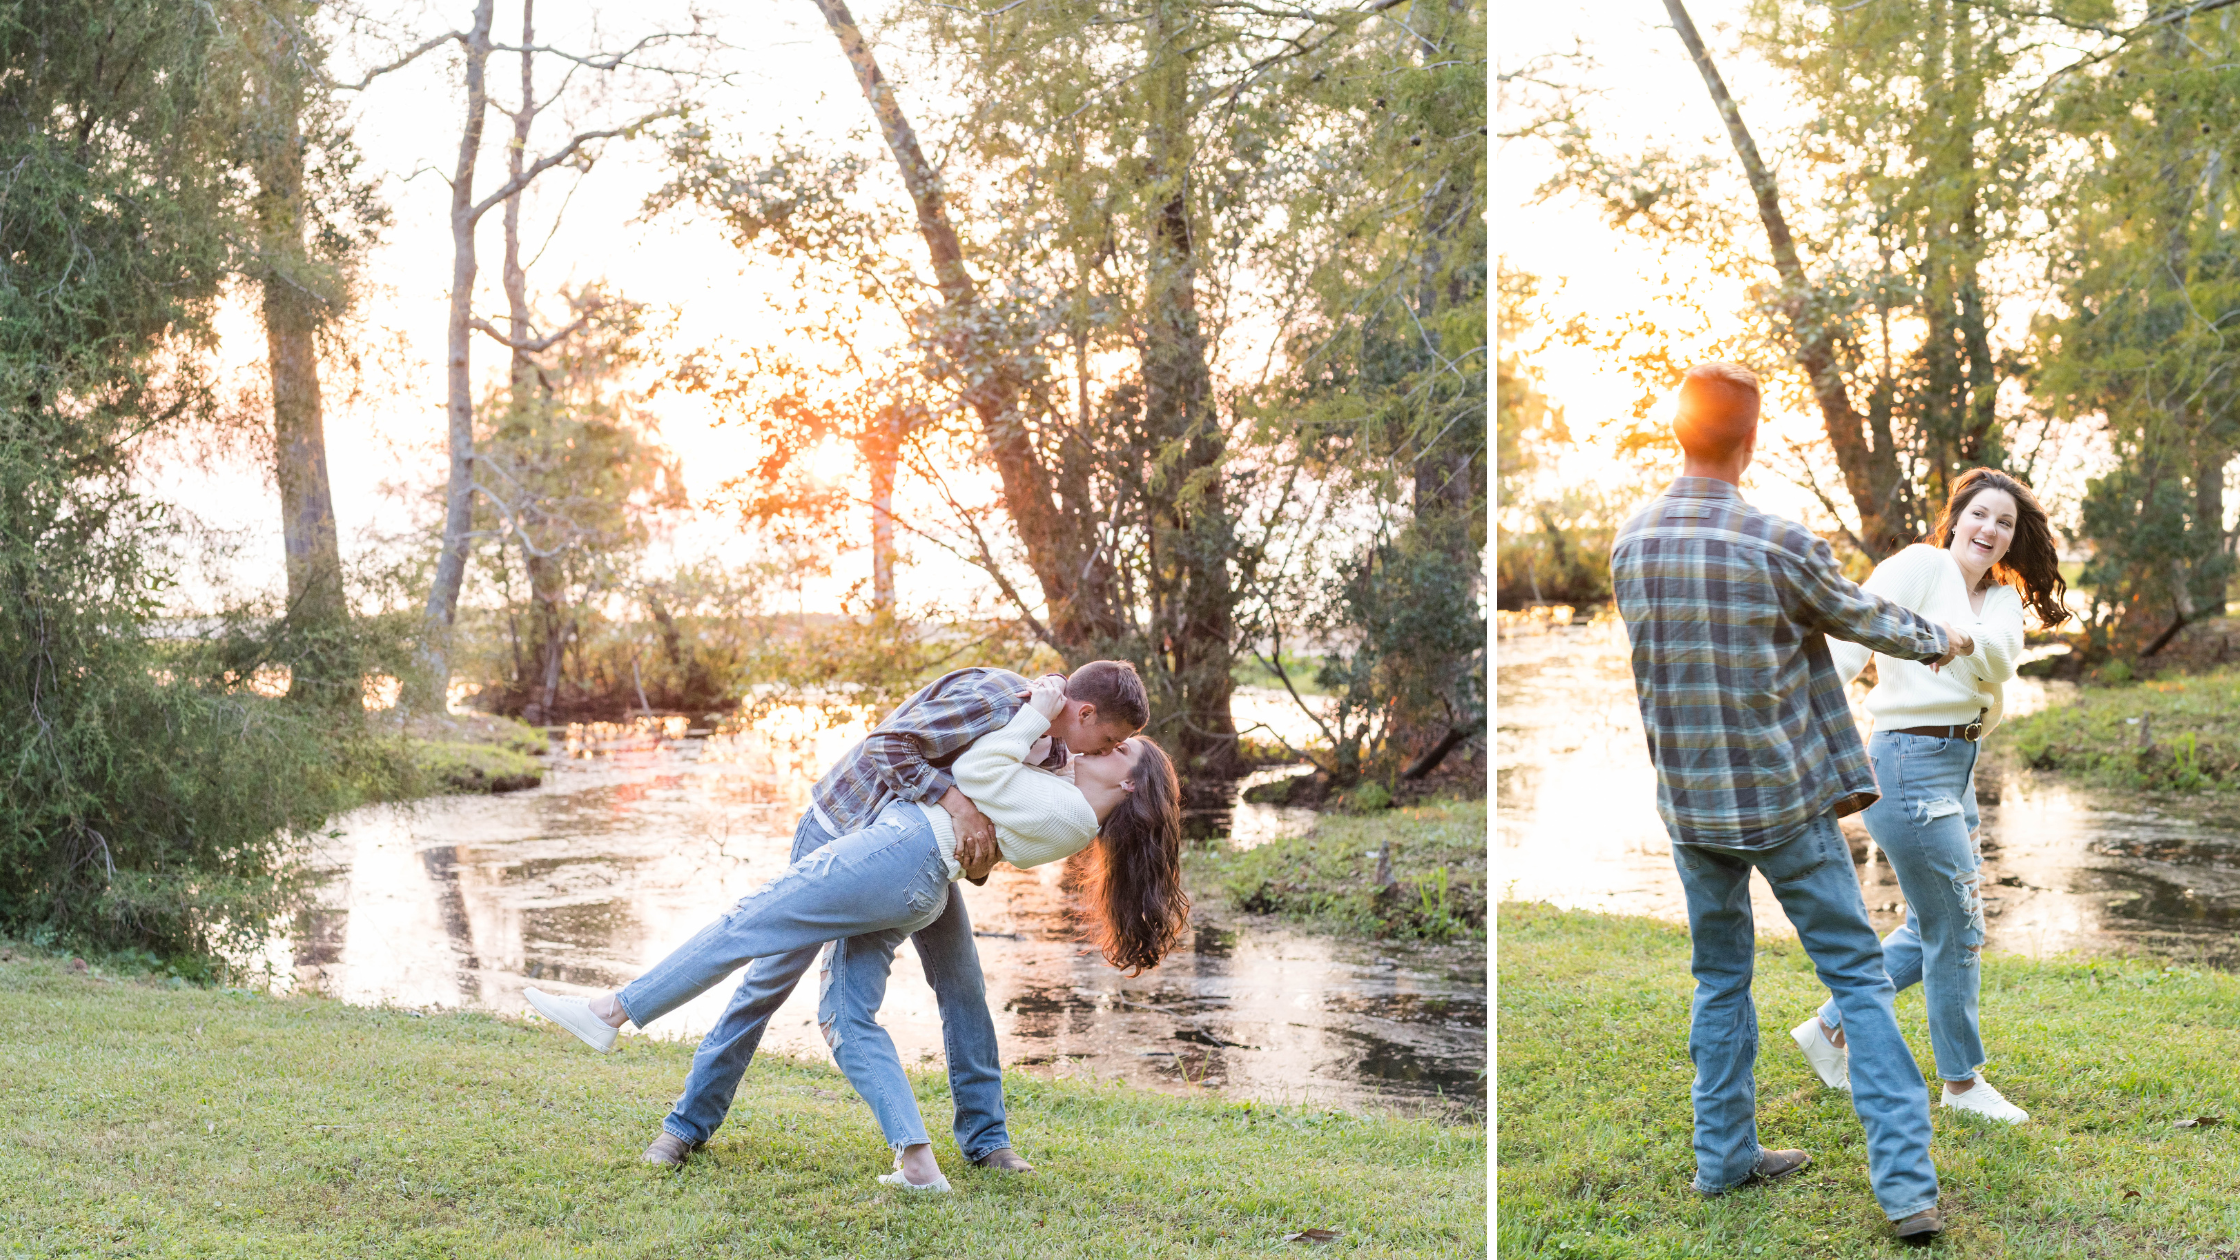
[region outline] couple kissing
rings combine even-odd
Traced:
[[[1174,767],[1159,746],[1139,734],[1149,717],[1141,676],[1126,662],[1099,661],[1033,681],[1006,669],[974,668],[951,672],[914,694],[841,758],[816,785],[795,830],[791,865],[625,987],[587,1000],[526,989],[531,1006],[599,1051],[610,1050],[623,1023],[645,1027],[745,967],[745,975],[720,1018],[700,1043],[682,1094],[643,1157],[652,1164],[679,1166],[712,1138],[771,1018],[820,954],[818,1025],[839,1066],[875,1116],[897,1160],[880,1182],[914,1191],[948,1192],[892,1038],[876,1022],[896,949],[908,938],[917,951],[941,1012],[959,1151],[974,1165],[1023,1173],[1033,1168],[1015,1153],[1006,1125],[997,1041],[959,879],[983,882],[999,858],[1023,869],[1088,853],[1082,900],[1089,939],[1113,967],[1137,971],[1158,964],[1187,925],[1189,903],[1180,879],[1180,798]]]

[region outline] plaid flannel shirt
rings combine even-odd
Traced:
[[[1674,843],[1766,849],[1791,839],[1821,813],[1856,813],[1880,795],[1824,636],[1853,641],[1894,657],[1931,661],[1946,651],[1946,634],[1934,622],[1866,592],[1842,576],[1826,543],[1796,523],[1755,510],[1727,482],[1684,476],[1619,531],[1611,561],[1615,599],[1630,636],[1631,661],[1650,756],[1658,773],[1658,808]]]
[[[1029,679],[1005,669],[970,668],[949,673],[911,696],[866,737],[839,759],[812,791],[813,806],[832,835],[844,835],[868,826],[886,804],[897,799],[935,805],[956,782],[946,768],[981,736],[1004,728],[1024,702],[1020,694],[1029,690]],[[1054,741],[1042,768],[1061,770],[1070,755],[1062,742]]]

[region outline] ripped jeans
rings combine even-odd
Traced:
[[[1883,941],[1884,963],[1897,991],[1921,983],[1938,1077],[1953,1082],[1970,1080],[1986,1061],[1979,1028],[1980,953],[1985,935],[1980,863],[1975,844],[1978,814],[1972,776],[1979,747],[1970,741],[1877,731],[1868,748],[1882,796],[1861,818],[1897,877],[1906,902],[1906,920]],[[1819,1014],[1830,1030],[1841,1027],[1841,1015],[1832,999]]]

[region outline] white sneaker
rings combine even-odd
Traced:
[[[1790,1031],[1791,1035],[1815,1072],[1827,1087],[1848,1091],[1851,1087],[1848,1078],[1848,1054],[1846,1048],[1835,1045],[1825,1031],[1819,1018],[1815,1015]]]
[[[526,987],[523,994],[533,1008],[546,1018],[571,1032],[595,1050],[604,1053],[612,1051],[618,1031],[591,1012],[587,1000],[550,994],[533,987]]]
[[[1965,1092],[1953,1092],[1947,1083],[1941,1091],[1942,1105],[2011,1124],[2021,1124],[2029,1121],[2028,1113],[2005,1098],[1978,1075],[1974,1085]]]
[[[937,1173],[934,1181],[925,1185],[909,1181],[898,1156],[893,1171],[887,1174],[879,1175],[876,1179],[879,1183],[899,1187],[909,1191],[936,1193],[949,1193],[953,1190],[947,1178]]]

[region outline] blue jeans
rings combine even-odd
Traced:
[[[1865,1130],[1870,1184],[1883,1212],[1893,1221],[1935,1205],[1939,1187],[1929,1151],[1930,1121],[1924,1081],[1894,1019],[1894,995],[1844,840],[1832,814],[1821,816],[1800,836],[1770,850],[1737,850],[1675,844],[1672,849],[1689,911],[1695,986],[1689,1047],[1696,1074],[1692,1090],[1697,1189],[1710,1194],[1737,1186],[1750,1175],[1761,1152],[1755,1121],[1754,1063],[1758,1044],[1757,1014],[1751,995],[1756,941],[1748,880],[1753,869],[1763,872],[1825,984],[1846,1016],[1853,1104]]]
[[[1979,1027],[1980,951],[1986,936],[1978,857],[1973,839],[1979,820],[1972,778],[1979,746],[1969,741],[1877,731],[1868,747],[1883,794],[1861,817],[1897,877],[1906,902],[1905,921],[1883,941],[1885,967],[1899,992],[1921,983],[1938,1077],[1955,1082],[1972,1079],[1986,1060]],[[1831,1030],[1841,1026],[1841,1013],[1832,1001],[1822,1009],[1820,1018]]]
[[[1006,1130],[997,1042],[969,920],[959,888],[948,884],[936,916],[911,936],[937,1000],[943,1024],[958,1146],[970,1160],[1012,1144]],[[817,957],[817,944],[811,943],[753,959],[727,1007],[699,1045],[684,1091],[663,1126],[668,1133],[693,1144],[708,1140],[723,1121],[769,1021]],[[736,909],[622,991],[621,1002],[634,1021],[656,1018],[692,994],[658,1006],[661,992],[682,980],[703,990],[720,980],[729,969],[708,974],[719,949],[692,974],[681,966],[655,985],[641,988],[739,915]],[[805,811],[797,826],[792,854],[796,862],[836,841],[817,822],[813,811]],[[852,985],[842,985],[842,993],[859,991]],[[915,1141],[925,1141],[920,1123]]]

